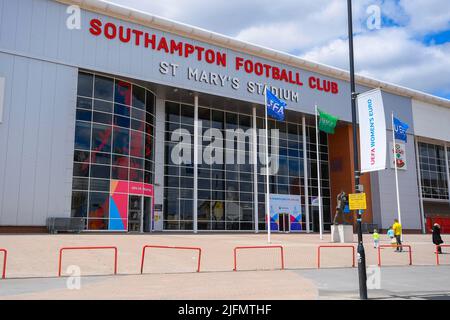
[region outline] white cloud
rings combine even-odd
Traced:
[[[355,51],[355,67],[360,74],[417,89],[432,92],[450,93],[450,43],[436,46],[426,46],[421,42],[411,39],[405,30],[395,28],[391,29],[383,29],[375,33],[369,33],[355,37],[354,45]],[[348,69],[348,43],[344,40],[334,40],[325,46],[318,47],[309,51],[302,56],[306,59],[316,61]]]
[[[108,0],[121,4],[238,38],[253,43],[299,55],[308,59],[348,69],[347,18],[346,0],[286,0],[275,2],[271,0],[192,0],[188,1],[176,0]],[[450,0],[353,0],[353,11],[355,38],[355,62],[357,72],[383,80],[396,83],[432,93],[450,92],[450,73],[450,44],[432,45],[426,46],[418,40],[425,35],[450,30]],[[384,24],[381,30],[371,31],[366,29],[367,7],[374,4],[380,6]]]

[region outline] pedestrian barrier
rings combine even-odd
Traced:
[[[0,252],[3,252],[4,257],[3,260],[3,266],[2,275],[2,279],[5,279],[6,277],[6,273],[7,257],[7,250],[5,249],[1,249],[0,247]]]
[[[318,246],[317,257],[317,264],[318,268],[320,268],[321,254],[321,248],[352,248],[352,267],[355,267],[355,247],[352,245],[320,245]]]
[[[392,245],[379,245],[378,248],[378,266],[381,267],[381,248],[389,248],[404,247],[409,248],[409,252],[408,250],[409,256],[409,265],[412,265],[412,249],[410,245],[403,245],[405,244],[400,245],[394,244],[390,244]]]
[[[62,262],[62,257],[63,251],[68,250],[101,250],[105,249],[107,250],[109,249],[114,250],[114,274],[117,274],[118,254],[118,252],[117,247],[113,246],[94,246],[90,247],[64,247],[60,249],[59,254],[58,276],[59,277],[61,276]]]
[[[201,259],[202,249],[198,247],[191,247],[171,246],[150,245],[145,245],[142,250],[141,265],[141,275],[143,272],[145,257],[145,253],[147,248],[162,249],[166,249],[185,250],[194,250],[198,251],[198,253],[197,272],[200,272],[201,263]]]
[[[281,265],[281,270],[284,270],[284,251],[283,246],[279,245],[276,245],[272,246],[245,246],[235,247],[234,250],[234,267],[233,271],[237,271],[237,250],[244,249],[269,249],[278,248],[280,249]]]
[[[438,252],[438,247],[450,247],[450,245],[445,245],[442,244],[438,246],[437,244],[435,248],[436,250],[435,249],[436,259],[436,264],[439,265],[440,265],[439,253]]]

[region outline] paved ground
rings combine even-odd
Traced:
[[[317,234],[272,234],[272,245],[283,245],[285,253],[285,266],[287,270],[280,271],[280,253],[278,249],[246,250],[238,253],[238,269],[243,271],[233,272],[233,248],[237,246],[267,245],[265,234],[164,234],[142,235],[82,234],[82,235],[0,235],[0,248],[8,248],[7,280],[0,280],[0,299],[308,299],[352,299],[358,297],[357,284],[357,269],[351,268],[352,254],[350,248],[322,248],[321,270],[317,269],[317,245],[329,245],[329,234],[322,241]],[[394,253],[392,248],[382,248],[381,289],[369,291],[369,298],[447,298],[450,294],[450,266],[450,254],[441,255],[441,266],[436,267],[434,247],[430,242],[430,235],[404,235],[404,242],[411,245],[413,254],[413,266],[408,266],[408,252]],[[68,251],[63,254],[63,274],[67,274],[68,267],[75,266],[81,270],[81,290],[67,290],[67,282],[72,278],[56,278],[57,273],[59,248],[66,246],[90,246],[112,245],[118,247],[118,275],[113,277],[113,253],[109,251]],[[151,249],[146,255],[144,275],[139,275],[142,249],[144,244],[202,247],[202,273],[195,273],[198,254],[194,251],[178,251],[163,249]],[[367,266],[377,265],[377,251],[372,247],[370,235],[365,235]],[[450,236],[444,235],[444,242],[449,243]],[[381,244],[388,244],[388,239],[383,239]]]
[[[408,266],[406,267],[386,267],[380,268],[380,286],[376,289],[369,289],[368,292],[369,299],[439,299],[450,300],[450,266]],[[296,272],[307,279],[312,280],[318,291],[318,297],[321,299],[359,299],[358,272],[356,268],[347,268],[345,269],[300,270]]]
[[[142,248],[145,244],[202,247],[201,271],[231,271],[233,267],[233,247],[240,246],[268,245],[265,234],[159,234],[149,235],[130,235],[94,234],[72,235],[0,235],[0,247],[8,250],[7,278],[52,277],[57,276],[59,248],[67,246],[118,246],[118,274],[139,274]],[[272,245],[283,245],[285,253],[285,267],[289,269],[317,268],[317,248],[319,244],[325,245],[329,244],[329,235],[325,235],[322,241],[317,234],[272,234]],[[194,272],[197,265],[197,253],[193,251],[181,251],[153,249],[147,252],[144,273]],[[113,273],[113,252],[109,250],[95,251],[68,251],[63,254],[63,273],[70,264],[79,266],[83,275],[105,275]],[[238,252],[238,266],[239,270],[274,269],[280,268],[280,255],[278,249],[260,250],[247,250]],[[404,235],[404,242],[412,245],[414,265],[436,265],[434,247],[430,241],[431,235]],[[321,257],[321,267],[350,267],[352,263],[352,253],[350,248],[329,249],[324,247]],[[408,253],[396,254],[391,248],[383,248],[382,253],[382,265],[408,265]],[[377,251],[372,246],[370,235],[365,235],[367,265],[377,265]],[[442,256],[442,263],[450,263],[450,254]],[[446,243],[450,242],[450,236],[445,234],[444,239]],[[381,244],[388,244],[388,239],[383,239]],[[0,263],[2,257],[0,252]]]
[[[74,284],[70,278],[43,278],[3,280],[0,287],[0,300],[17,299],[84,299],[88,300],[103,299],[168,299],[182,300],[199,299],[218,299],[229,300],[256,299],[265,300],[288,299],[358,299],[358,274],[355,268],[322,269],[273,271],[211,272],[199,273],[158,274],[115,276],[92,276],[82,277],[79,290],[69,290],[67,284]],[[380,288],[368,290],[369,299],[421,299],[432,300],[439,299],[450,300],[450,266],[435,267],[431,266],[409,267],[381,267]]]

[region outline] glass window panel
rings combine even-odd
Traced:
[[[116,166],[129,167],[129,157],[122,155],[118,155],[114,154],[112,157],[113,164],[112,162],[112,164]]]
[[[89,164],[85,163],[74,163],[73,172],[73,176],[76,177],[89,177],[89,171],[90,167]]]
[[[94,100],[94,110],[100,111],[108,113],[112,113],[113,109],[113,104],[114,103],[100,100]]]
[[[101,178],[108,179],[110,178],[110,166],[100,165],[91,165],[91,177]]]
[[[74,191],[72,194],[71,212],[71,216],[74,217],[87,217],[88,201],[88,193],[86,192]]]
[[[111,164],[111,154],[107,153],[102,153],[93,151],[91,155],[91,162],[94,163],[100,164],[104,164],[108,165]]]
[[[92,111],[88,110],[84,110],[78,109],[77,111],[76,118],[77,120],[88,121],[92,121]]]
[[[95,98],[110,101],[114,100],[113,99],[113,88],[114,84],[113,79],[101,76],[95,76],[94,96]]]
[[[149,91],[147,91],[146,94],[146,111],[150,113],[154,114],[155,96]]]
[[[130,117],[130,106],[118,104],[116,103],[114,106],[114,112],[117,116],[118,115],[126,117]]]
[[[88,219],[88,230],[108,230],[109,224],[109,219]]]
[[[110,114],[105,113],[101,112],[93,112],[93,122],[101,123],[110,125],[111,123],[112,125],[112,115]]]
[[[115,83],[115,97],[114,101],[117,103],[125,104],[127,105],[131,105],[131,84],[120,80],[116,80]]]
[[[109,195],[110,194],[106,193],[90,192],[89,203],[89,218],[108,218],[109,216]]]
[[[87,178],[73,178],[73,181],[72,186],[73,190],[88,190],[89,184],[89,179]]]
[[[132,118],[139,119],[137,120],[145,121],[146,119],[146,115],[145,111],[136,108],[132,108],[131,110],[131,114]],[[150,114],[148,117],[149,122],[153,123],[153,118]]]
[[[78,89],[77,94],[81,96],[90,97],[92,97],[93,87],[93,75],[91,74],[80,72],[78,75]]]
[[[143,182],[144,178],[144,174],[143,170],[134,169],[130,169],[129,176],[129,180],[132,181],[139,182]]]
[[[122,167],[117,167],[113,166],[111,172],[111,179],[120,180],[129,180],[128,177],[128,168]]]
[[[145,130],[145,122],[133,119],[131,119],[131,129],[144,132]]]
[[[144,160],[141,158],[131,158],[130,156],[130,166],[131,168],[140,169],[144,169]]]
[[[120,128],[114,128],[113,143],[113,153],[128,155],[129,153],[129,131],[128,129]]]
[[[85,151],[75,150],[74,153],[74,162],[89,162],[89,155],[90,155],[89,151]]]
[[[75,149],[80,149],[89,150],[90,148],[91,128],[91,124],[89,123],[81,122],[77,121],[76,123],[75,134]]]
[[[131,131],[130,151],[130,155],[136,157],[144,157],[145,149],[145,135],[143,132]]]
[[[92,109],[92,99],[90,98],[78,97],[77,100],[77,108],[88,109]]]
[[[145,110],[146,107],[145,102],[146,93],[144,88],[134,85],[133,86],[133,106],[140,109]]]
[[[130,126],[130,118],[119,116],[115,115],[114,118],[114,125],[126,128],[129,128]]]
[[[92,133],[92,150],[96,151],[105,152],[111,152],[111,142],[112,128],[113,127],[104,125],[98,124],[93,124]]]
[[[95,179],[91,179],[90,182],[90,190],[97,191],[109,192],[110,190],[110,180]]]

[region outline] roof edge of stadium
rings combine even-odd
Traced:
[[[139,10],[116,4],[103,0],[54,0],[58,2],[71,5],[77,5],[84,9],[114,17],[123,20],[136,23],[153,28],[213,44],[270,60],[330,76],[343,80],[349,81],[349,72],[346,70],[303,59],[297,56],[254,44],[204,29],[162,17]],[[375,88],[379,87],[385,91],[425,102],[450,108],[450,100],[432,95],[424,92],[383,81],[359,75],[355,75],[355,79],[358,84]]]

